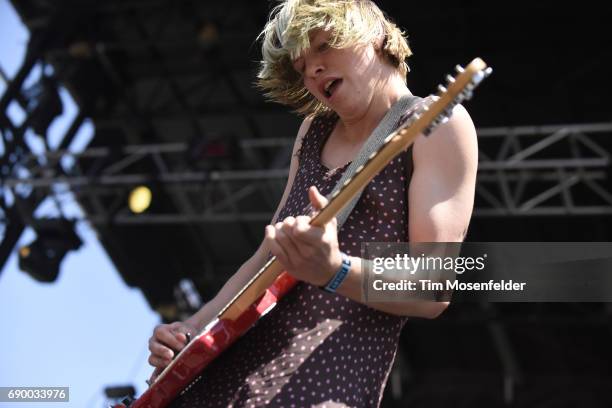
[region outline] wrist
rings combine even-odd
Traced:
[[[202,325],[197,321],[198,320],[193,319],[193,316],[183,321],[183,323],[189,330],[194,332],[191,334],[195,334],[201,330],[200,326]]]
[[[335,293],[339,287],[344,281],[347,277],[350,271],[352,262],[350,257],[346,254],[344,252],[340,252],[340,263],[336,270],[334,274],[329,280],[323,287],[323,289],[331,293]]]

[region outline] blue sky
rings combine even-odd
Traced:
[[[159,318],[149,307],[139,290],[127,287],[96,238],[95,231],[85,221],[77,224],[77,231],[84,243],[80,250],[69,253],[63,262],[59,279],[51,284],[40,284],[18,269],[16,252],[12,255],[0,274],[0,386],[70,386],[70,402],[51,404],[55,407],[104,407],[103,388],[108,385],[134,384],[141,393],[151,370],[146,361],[148,355],[147,341],[154,326],[159,322]],[[10,79],[17,71],[22,61],[29,36],[8,0],[0,0],[0,66]],[[50,129],[50,146],[55,147],[77,111],[68,93],[62,89],[61,94],[64,105],[64,114],[53,123]],[[81,128],[74,143],[69,147],[75,151],[82,150],[91,138],[93,130],[91,123],[86,123]],[[63,212],[71,216],[83,216],[70,194],[60,194]],[[60,212],[53,203],[46,201],[37,210],[38,215],[56,215]],[[24,114],[14,104],[8,111],[12,119],[19,122]],[[28,134],[25,138],[35,151],[42,146],[36,135]],[[20,244],[29,243],[36,235],[28,228],[21,237]],[[21,407],[25,404],[0,403],[0,407]],[[0,94],[4,93],[7,85],[0,79]],[[28,82],[35,81],[40,73],[39,68]],[[43,403],[27,403],[28,406],[50,406]],[[6,198],[10,200],[10,194],[2,190]]]

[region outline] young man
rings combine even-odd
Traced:
[[[360,242],[405,242],[462,241],[466,233],[473,206],[477,159],[476,133],[471,119],[462,106],[456,108],[449,122],[438,127],[427,139],[421,135],[409,150],[396,158],[368,185],[346,223],[338,231],[334,220],[322,228],[309,226],[310,214],[301,215],[308,204],[320,210],[339,177],[392,105],[403,95],[410,95],[405,79],[408,70],[405,60],[411,53],[403,33],[369,0],[286,0],[275,8],[264,30],[259,84],[271,99],[291,106],[306,117],[297,133],[287,186],[274,217],[274,223],[266,227],[263,243],[209,303],[187,321],[157,326],[149,343],[151,364],[161,370],[186,343],[186,333],[195,333],[207,324],[264,263],[271,252],[290,274],[301,281],[272,311],[214,363],[192,387],[172,404],[176,407],[274,406],[283,407],[327,406],[378,407],[396,351],[398,336],[408,316],[434,318],[444,311],[447,302],[381,302],[365,304],[361,296]],[[322,289],[343,266],[350,262],[348,273],[334,294]]]

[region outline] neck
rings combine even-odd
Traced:
[[[392,105],[405,95],[411,95],[411,93],[402,79],[396,72],[380,81],[366,109],[358,114],[349,114],[345,115],[339,114],[343,136],[348,140],[352,142],[359,142],[367,138],[376,127],[388,111]]]

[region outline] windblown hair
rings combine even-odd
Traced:
[[[327,107],[306,90],[303,84],[302,76],[293,68],[293,61],[310,46],[309,35],[315,28],[332,32],[329,47],[342,48],[360,44],[376,43],[382,39],[382,54],[387,61],[398,70],[404,79],[409,69],[405,60],[412,54],[404,33],[386,17],[372,0],[284,0],[272,10],[269,20],[259,37],[263,37],[262,46],[262,59],[258,76],[257,85],[265,92],[265,96],[271,100],[291,107],[298,113],[303,115],[316,114],[329,111]]]

